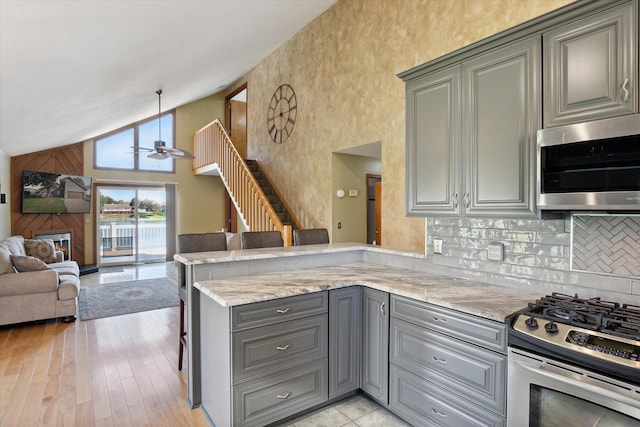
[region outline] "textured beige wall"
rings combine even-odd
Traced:
[[[404,85],[396,74],[509,28],[571,2],[563,0],[339,0],[336,4],[279,48],[234,85],[248,83],[248,158],[258,159],[274,179],[305,227],[332,227],[331,152],[376,141],[382,141],[383,204],[382,209],[383,246],[424,253],[424,220],[405,217]],[[269,101],[276,88],[283,83],[289,83],[297,93],[298,107],[296,127],[285,144],[273,144],[267,132],[266,117]]]
[[[193,176],[192,163],[188,161],[176,161],[176,170],[174,174],[147,172],[129,172],[93,169],[93,140],[84,142],[84,153],[85,175],[92,176],[95,182],[121,183],[135,185],[139,183],[177,183],[177,220],[176,229],[177,233],[201,232],[219,230],[225,226],[224,202],[225,188],[218,176]],[[175,117],[176,147],[192,151],[192,136],[196,131],[217,118],[224,119],[224,93],[204,98],[177,108]],[[94,232],[95,212],[92,208],[90,224],[85,224],[85,262],[95,263],[94,244]]]

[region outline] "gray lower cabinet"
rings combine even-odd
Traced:
[[[388,402],[388,359],[389,337],[389,293],[364,287],[362,291],[362,347],[360,388],[380,403],[386,406]]]
[[[548,127],[616,116],[638,112],[638,17],[637,2],[629,2],[622,5],[562,26],[545,33],[543,37],[544,49],[544,127]]]
[[[263,378],[243,383],[234,387],[234,426],[262,426],[291,415],[321,403],[327,400],[327,362],[325,358]]]
[[[471,403],[457,395],[401,368],[390,364],[390,408],[399,416],[417,426],[449,426],[453,427],[468,426],[506,426],[505,418]]]
[[[360,286],[356,286],[329,291],[329,400],[356,390],[360,387],[360,352],[361,290]]]
[[[418,425],[504,425],[506,413],[506,325],[402,297],[391,296],[390,351],[389,350],[390,376],[389,404],[392,411]]]
[[[225,308],[206,296],[200,300],[201,381],[202,397],[201,407],[212,423],[217,426],[264,426],[328,401],[328,329],[329,317],[328,291],[309,294]]]

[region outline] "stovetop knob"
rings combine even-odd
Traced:
[[[558,328],[556,324],[552,321],[551,321],[545,325],[545,331],[549,334],[554,335],[558,333]]]
[[[528,329],[531,330],[536,330],[538,327],[538,323],[535,317],[533,316],[532,316],[525,320],[525,324]]]

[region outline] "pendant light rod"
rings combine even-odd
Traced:
[[[161,101],[162,89],[160,89],[156,91],[156,93],[158,96],[158,124],[159,130],[158,135],[159,133],[158,140],[161,141],[162,141],[161,136]]]

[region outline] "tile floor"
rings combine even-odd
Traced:
[[[409,425],[364,395],[359,394],[329,406],[279,425],[278,427],[404,427]],[[133,280],[140,280],[163,277],[170,277],[176,274],[175,268],[172,263],[155,263],[142,265],[107,267],[100,267],[99,272],[81,276],[82,285],[87,286],[94,284],[119,282]]]
[[[280,425],[277,427],[404,427],[409,425],[365,396],[361,394],[351,397],[327,407]]]

